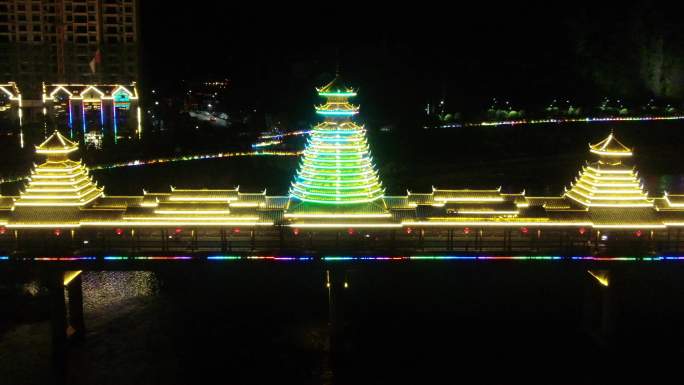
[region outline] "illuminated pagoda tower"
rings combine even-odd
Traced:
[[[349,99],[356,96],[356,91],[345,85],[338,73],[331,82],[316,91],[326,100],[324,104],[316,106],[316,113],[325,119],[313,128],[309,138],[297,173],[290,189],[290,202],[285,218],[329,218],[326,223],[334,222],[334,218],[341,219],[368,218],[385,218],[390,216],[383,199],[384,190],[372,161],[364,127],[355,123],[352,118],[359,112],[359,107],[350,103]]]
[[[640,208],[653,207],[653,200],[649,199],[633,167],[627,165],[623,162],[633,156],[632,150],[621,143],[612,132],[607,138],[595,144],[589,144],[590,152],[599,158],[595,162],[588,163],[584,166],[573,184],[570,190],[566,191],[565,196],[587,208]]]
[[[56,131],[42,143],[36,147],[36,153],[47,157],[45,162],[35,167],[30,176],[28,185],[15,202],[15,207],[26,206],[80,207],[87,205],[103,195],[103,189],[97,186],[89,175],[88,169],[79,161],[69,160],[69,154],[78,150],[78,145],[66,138]]]

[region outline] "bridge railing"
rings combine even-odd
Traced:
[[[684,241],[670,231],[636,233],[632,229],[599,233],[588,232],[581,234],[575,229],[468,229],[444,229],[436,228],[414,229],[409,232],[401,230],[367,230],[310,231],[294,233],[288,228],[254,229],[160,229],[148,228],[119,230],[115,229],[85,229],[70,230],[24,230],[7,232],[0,235],[0,253],[55,254],[69,254],[79,250],[95,250],[114,253],[182,253],[186,252],[295,253],[366,253],[382,254],[437,253],[545,254],[586,255],[611,253],[616,254],[641,255],[657,253],[678,253],[684,249]]]

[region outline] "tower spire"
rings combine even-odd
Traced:
[[[335,73],[335,77],[339,77],[340,75],[340,49],[341,48],[337,47],[336,54],[336,60]]]

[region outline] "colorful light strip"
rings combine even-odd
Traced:
[[[299,130],[301,131],[297,131],[280,134],[270,135],[263,135],[259,136],[259,139],[263,140],[270,139],[280,139],[289,136],[294,136],[307,135],[313,131],[309,130]]]
[[[467,123],[457,124],[459,123],[440,125],[441,128],[479,127],[512,125],[522,125],[545,124],[554,123],[552,124],[575,123],[589,123],[612,122],[657,121],[684,120],[684,116],[650,116],[648,117],[591,117],[579,118],[557,119],[532,119],[530,120],[524,119],[509,121],[496,121],[473,123]]]
[[[268,156],[299,156],[303,152],[291,151],[252,151],[250,152],[234,152],[198,155],[190,155],[171,158],[162,158],[146,160],[134,160],[126,162],[103,165],[97,165],[90,167],[90,170],[102,170],[131,167],[154,165],[168,163],[199,160],[210,159],[215,159],[235,157]],[[0,184],[17,182],[26,180],[34,176],[28,176],[0,179]]]
[[[36,257],[32,259],[35,261],[55,262],[62,261],[81,261],[96,260],[97,258],[98,257],[90,256],[80,256],[78,257]]]
[[[314,259],[311,257],[305,256],[301,257],[281,256],[248,256],[244,259],[251,260],[261,260],[284,261],[310,261]]]
[[[254,144],[251,145],[252,148],[260,148],[274,146],[282,143],[282,141],[280,140],[269,140],[271,141],[266,141],[258,142]]]
[[[132,257],[132,259],[137,260],[191,260],[194,258],[191,256],[134,256],[136,257]]]
[[[168,255],[166,256],[75,256],[53,257],[20,257],[0,256],[0,260],[6,261],[13,260],[24,262],[58,262],[91,261],[101,260],[114,262],[119,261],[188,261],[192,260],[203,261],[280,261],[309,262],[313,261],[332,262],[359,261],[387,261],[392,262],[407,261],[536,261],[621,262],[675,262],[684,261],[684,256],[676,255],[641,256],[569,256],[547,255],[431,255],[397,256],[370,255],[328,256],[317,257],[309,256],[289,256],[269,255],[265,256],[253,255],[217,255],[201,256],[179,255]]]

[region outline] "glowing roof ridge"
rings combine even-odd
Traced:
[[[335,77],[330,82],[325,85],[321,87],[315,89],[321,94],[325,94],[342,93],[342,94],[353,93],[355,96],[356,90],[351,87],[346,86],[344,81],[341,77],[339,73],[336,73]]]
[[[612,131],[606,138],[599,142],[595,144],[589,144],[590,152],[602,156],[619,156],[628,157],[633,155],[632,149],[629,148],[623,144],[617,139]]]
[[[35,146],[37,154],[45,155],[56,154],[67,154],[74,151],[78,150],[78,144],[70,140],[65,137],[56,129],[48,138],[39,145]]]

